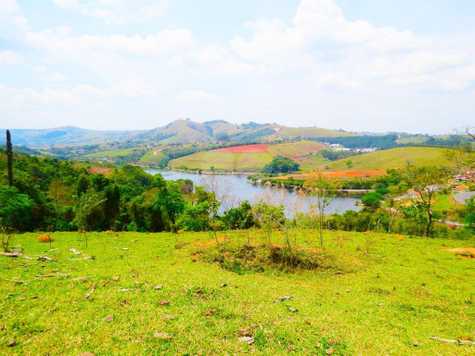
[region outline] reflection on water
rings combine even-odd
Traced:
[[[240,202],[247,200],[251,203],[255,203],[261,201],[271,204],[278,205],[284,205],[287,217],[291,217],[297,212],[308,212],[315,209],[316,199],[310,196],[281,188],[262,186],[255,186],[248,181],[246,176],[230,175],[203,175],[188,173],[169,171],[148,170],[149,173],[154,174],[160,173],[167,180],[189,179],[196,185],[204,186],[209,191],[214,192],[221,203],[221,210],[225,211],[240,204]],[[355,198],[343,197],[335,197],[326,209],[326,214],[338,213],[342,213],[349,210],[357,211],[360,209],[357,204],[359,200]]]

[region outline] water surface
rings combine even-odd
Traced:
[[[148,170],[151,174],[160,174],[167,180],[189,179],[196,185],[204,186],[209,191],[213,191],[221,203],[221,211],[225,211],[232,207],[238,206],[242,201],[248,201],[252,204],[261,201],[276,205],[283,205],[287,216],[291,217],[298,212],[308,212],[315,209],[316,199],[310,196],[283,188],[254,185],[248,181],[246,176],[238,175],[202,175],[189,173],[170,171]],[[357,205],[359,199],[348,197],[334,197],[326,210],[326,214],[343,213],[349,210],[357,211],[361,208]]]

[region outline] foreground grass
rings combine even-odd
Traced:
[[[22,245],[26,258],[0,257],[0,292],[0,354],[79,354],[90,351],[96,354],[232,354],[250,352],[265,354],[420,354],[470,355],[475,353],[475,347],[450,345],[431,340],[431,336],[453,339],[475,337],[475,260],[458,257],[448,252],[448,248],[475,246],[475,241],[411,239],[393,235],[328,232],[326,253],[333,255],[341,268],[287,273],[265,267],[263,272],[236,273],[199,259],[196,253],[213,246],[214,240],[207,234],[184,234],[94,233],[88,234],[87,248],[84,238],[75,233],[56,233],[51,247],[37,241],[37,233],[16,236],[12,245]],[[234,232],[219,235],[230,244],[250,239],[252,244],[263,240],[261,233]],[[291,236],[294,246],[309,247],[315,245],[315,233],[310,231],[294,231]],[[254,345],[249,345],[238,338],[243,335],[254,336]],[[38,256],[49,256],[53,261],[38,261]],[[278,301],[282,296],[292,296],[290,300]],[[275,242],[281,241],[281,236],[274,236]]]

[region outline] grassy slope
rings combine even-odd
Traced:
[[[352,169],[389,169],[404,168],[408,162],[418,166],[438,165],[441,166],[450,166],[451,163],[446,154],[447,149],[443,148],[423,147],[403,147],[373,152],[340,160],[325,164],[331,170],[337,170],[348,169],[347,162],[352,161]]]
[[[304,160],[303,156],[307,155],[311,152],[316,152],[324,147],[320,143],[307,141],[299,141],[301,142],[269,145],[268,152],[244,153],[221,152],[217,150],[196,153],[192,155],[177,159],[170,162],[171,168],[179,168],[208,170],[212,167],[218,170],[236,171],[256,171],[260,170],[267,164],[271,162],[272,158],[278,155],[283,155],[299,161]]]
[[[107,159],[124,158],[129,156],[133,154],[137,150],[134,148],[127,148],[129,149],[124,149],[108,150],[96,152],[86,155],[83,156],[83,158],[88,159],[102,159],[106,158]]]
[[[140,163],[149,164],[159,163],[165,156],[163,153],[156,149],[154,149],[145,153],[143,157],[139,160]]]
[[[52,250],[37,241],[35,233],[16,236],[14,243],[22,246],[32,259],[0,257],[0,288],[3,296],[0,300],[0,354],[77,354],[88,351],[97,354],[185,354],[242,353],[250,350],[263,354],[319,354],[316,347],[325,338],[336,340],[338,349],[346,348],[346,354],[449,354],[466,355],[473,354],[474,348],[443,344],[430,340],[431,335],[449,338],[474,336],[475,324],[475,265],[473,260],[459,258],[447,252],[446,248],[462,246],[460,241],[427,239],[410,239],[387,235],[334,232],[326,234],[327,252],[345,257],[347,272],[318,271],[289,274],[270,270],[262,273],[237,274],[192,258],[198,242],[203,246],[212,243],[208,234],[181,234],[178,238],[170,234],[108,233],[88,235],[88,248],[76,233],[56,233]],[[244,328],[250,329],[255,336],[255,345],[249,346],[238,340],[238,331]],[[315,232],[298,231],[299,245],[315,245]],[[168,341],[154,338],[155,332],[164,332],[174,337]],[[35,256],[46,255],[54,258],[54,262],[38,262]],[[274,302],[283,295],[293,296],[291,301],[280,303]],[[246,239],[241,233],[225,233],[235,239]],[[79,256],[71,254],[70,247],[83,251]],[[12,338],[18,343],[13,349],[6,346]],[[253,232],[252,241],[264,238]],[[342,241],[342,247],[336,247],[336,236]],[[463,242],[464,246],[475,245],[474,240]],[[162,285],[164,289],[154,290],[155,285]],[[160,305],[160,301],[168,301],[170,305]],[[299,309],[295,314],[288,307]],[[84,257],[94,255],[94,260]]]

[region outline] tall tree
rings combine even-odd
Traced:
[[[409,165],[406,170],[405,174],[403,178],[410,188],[412,188],[415,193],[415,205],[422,209],[426,217],[425,236],[432,236],[433,232],[433,222],[434,218],[433,213],[433,206],[436,193],[442,184],[446,183],[449,175],[447,170],[439,167],[417,167]]]
[[[6,130],[6,141],[7,161],[8,181],[9,186],[13,186],[13,151],[11,139],[11,134],[9,130]]]

